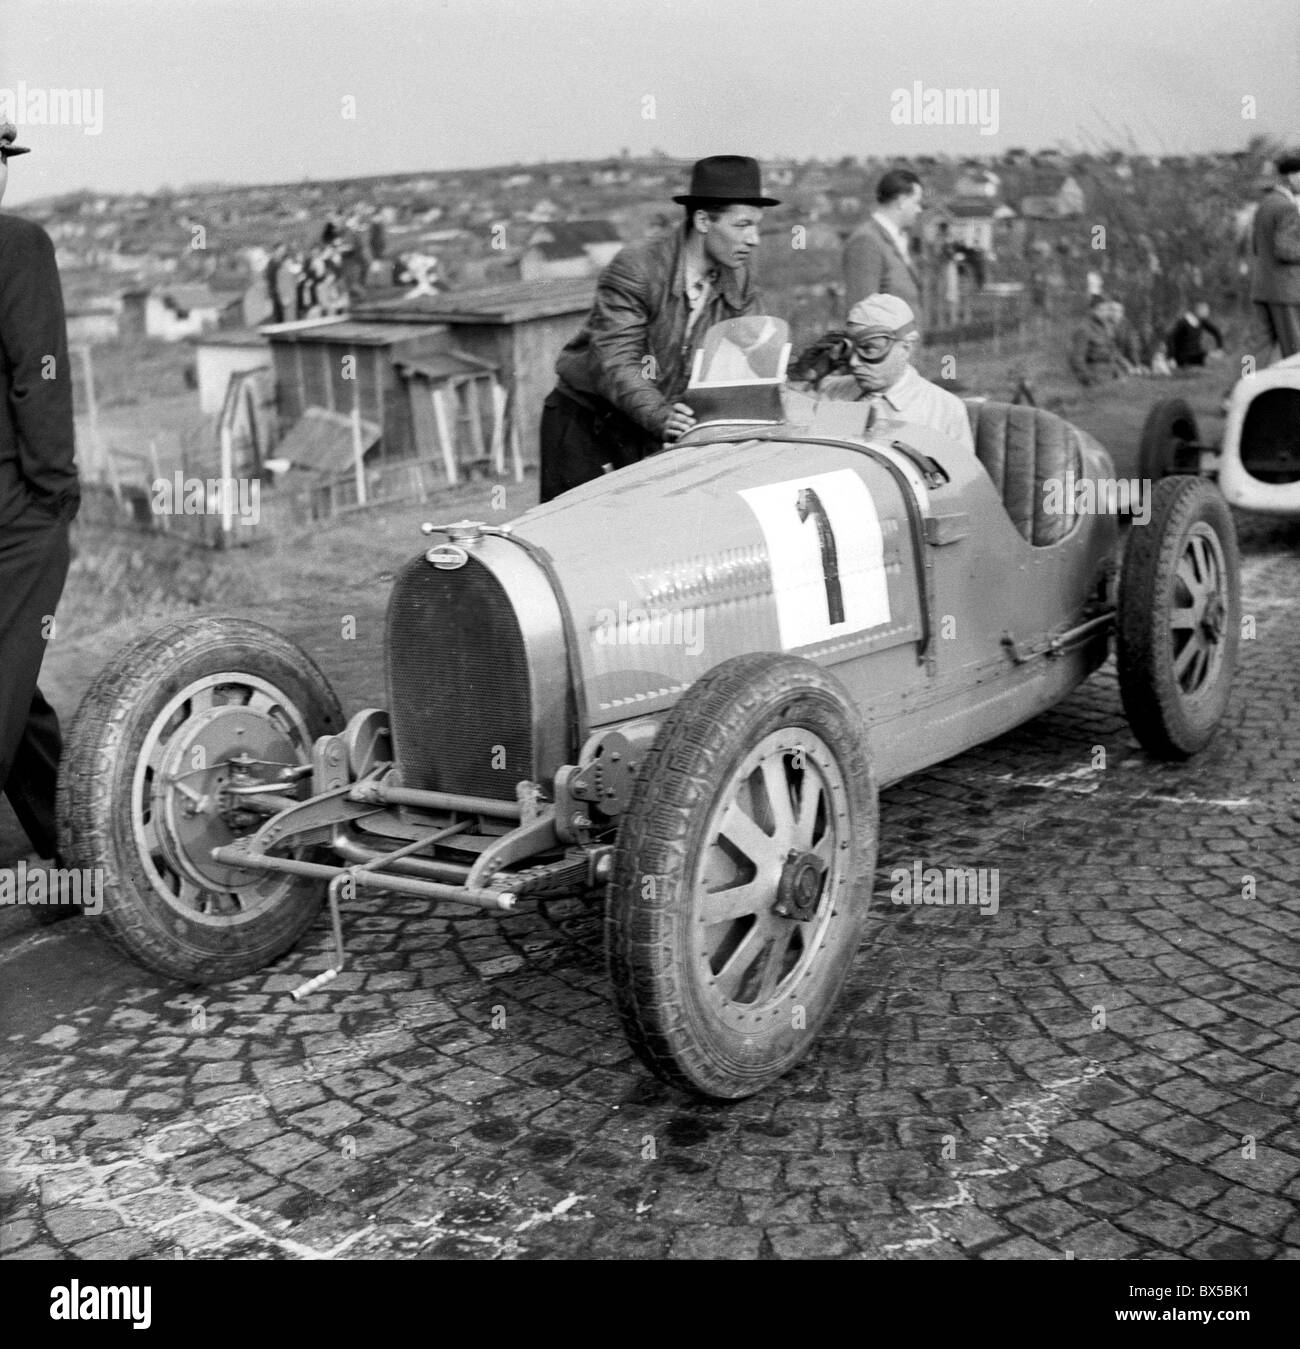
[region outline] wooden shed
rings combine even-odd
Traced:
[[[399,365],[444,352],[449,345],[448,326],[432,321],[405,322],[398,319],[367,321],[346,318],[275,325],[261,329],[269,339],[277,389],[277,404],[282,432],[296,424],[310,406],[349,416],[358,405],[362,419],[381,427],[381,439],[374,452],[378,461],[415,457],[419,451],[409,396]]]
[[[402,362],[399,368],[407,381],[417,446],[422,459],[440,458],[449,481],[457,482],[462,462],[478,468],[488,462],[498,474],[505,471],[505,449],[510,438],[506,414],[508,398],[493,365],[453,350],[415,361]],[[516,480],[523,480],[523,466],[516,441],[511,444]]]
[[[354,307],[353,318],[374,327],[426,324],[443,326],[451,331],[448,347],[496,367],[509,396],[508,422],[512,450],[529,463],[536,463],[542,403],[555,385],[555,361],[563,345],[577,332],[587,315],[595,295],[595,277],[577,279],[518,282]]]
[[[271,358],[266,336],[255,330],[231,330],[210,332],[188,338],[195,352],[200,409],[206,415],[218,415],[224,406],[231,375],[255,369],[270,368]]]

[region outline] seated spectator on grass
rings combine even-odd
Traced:
[[[1069,359],[1070,368],[1083,387],[1090,387],[1124,377],[1129,372],[1128,363],[1119,350],[1116,339],[1113,317],[1112,302],[1102,295],[1094,295],[1091,300],[1088,318],[1073,334]]]
[[[1178,368],[1202,368],[1209,357],[1217,357],[1226,348],[1222,332],[1211,320],[1209,304],[1202,300],[1184,312],[1169,331],[1166,340],[1166,347],[1169,358]],[[1210,349],[1208,342],[1212,337],[1216,347]]]
[[[1142,342],[1137,333],[1126,317],[1123,303],[1111,298],[1107,303],[1106,311],[1117,351],[1125,374],[1141,374],[1148,373]]]

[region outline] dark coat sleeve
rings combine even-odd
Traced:
[[[1086,326],[1080,326],[1073,332],[1069,360],[1069,366],[1081,383],[1088,386],[1092,381],[1092,374],[1087,361],[1090,338]]]
[[[5,235],[5,257],[0,268],[0,346],[7,372],[9,413],[17,437],[20,472],[39,504],[66,518],[73,513],[80,496],[74,458],[73,392],[63,302],[52,241],[40,227],[28,226]]]
[[[589,323],[590,339],[601,372],[599,393],[653,435],[662,436],[673,408],[657,386],[650,339],[649,281],[636,250],[625,249],[614,257],[601,275]]]
[[[865,232],[855,232],[845,244],[843,264],[846,291],[844,299],[845,308],[849,309],[863,298],[877,293],[882,289],[884,274],[882,251],[878,244]]]
[[[1300,263],[1300,207],[1278,210],[1272,223],[1272,245],[1273,257],[1277,262],[1293,264]]]

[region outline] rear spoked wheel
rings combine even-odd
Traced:
[[[1142,745],[1158,758],[1183,759],[1206,747],[1227,710],[1235,666],[1241,623],[1238,549],[1231,513],[1218,490],[1200,478],[1177,476],[1154,485],[1151,521],[1145,526],[1134,526],[1126,546],[1120,583],[1117,663],[1122,699],[1131,728]]]

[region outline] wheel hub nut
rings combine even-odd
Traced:
[[[815,853],[791,850],[782,869],[773,910],[778,915],[800,921],[810,921],[815,914],[822,895],[827,866]]]

